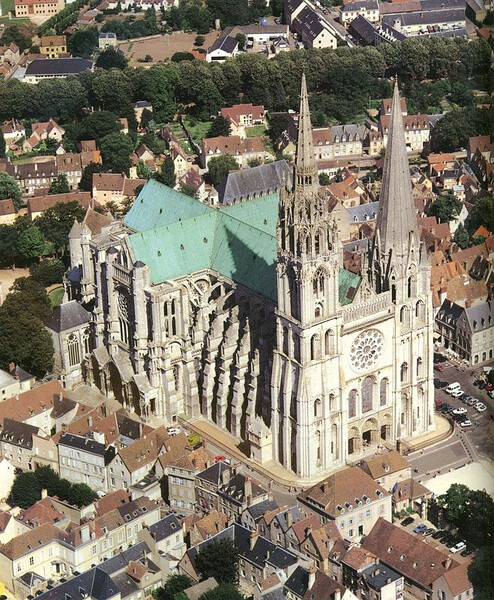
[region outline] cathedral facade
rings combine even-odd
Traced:
[[[143,189],[122,224],[89,211],[82,223],[75,224],[70,236],[72,293],[92,308],[93,350],[84,360],[85,379],[144,417],[153,414],[172,424],[182,413],[193,419],[202,415],[243,440],[269,438],[269,445],[252,455],[278,461],[302,478],[312,478],[358,458],[366,446],[404,441],[433,429],[432,340],[433,315],[429,283],[430,269],[425,249],[419,242],[398,92],[395,88],[376,232],[359,275],[344,269],[338,214],[318,184],[305,78],[302,83],[297,154],[292,187],[226,207],[213,208],[151,180]]]

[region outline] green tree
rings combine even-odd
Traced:
[[[48,193],[51,195],[56,194],[69,193],[70,189],[67,177],[65,173],[61,173],[53,180],[50,186]]]
[[[35,473],[31,472],[22,472],[17,475],[12,486],[10,495],[11,497],[13,506],[17,506],[23,509],[27,509],[41,499],[41,490],[37,479]]]
[[[440,495],[437,500],[439,506],[445,509],[445,516],[448,521],[456,525],[461,520],[464,510],[465,504],[469,498],[470,490],[465,484],[457,484],[455,483],[450,486],[445,494]]]
[[[151,171],[149,167],[145,164],[143,160],[139,160],[137,165],[136,168],[136,173],[138,178],[143,179],[149,179],[151,175]]]
[[[14,178],[4,172],[0,172],[0,200],[10,198],[13,202],[16,210],[19,210],[22,202],[22,195],[18,185]]]
[[[100,147],[104,166],[114,173],[126,173],[128,176],[131,163],[130,156],[133,151],[133,145],[129,136],[121,133],[114,133],[101,138]]]
[[[330,176],[325,173],[321,173],[318,178],[319,178],[319,185],[324,186],[329,185],[331,182]]]
[[[452,194],[446,193],[438,197],[435,201],[431,203],[427,211],[428,216],[434,216],[438,218],[441,223],[450,222],[454,217],[459,215],[462,208],[462,202]]]
[[[203,46],[205,41],[205,37],[203,35],[199,35],[195,37],[194,45],[199,46]]]
[[[195,116],[200,120],[209,120],[212,115],[216,115],[223,103],[223,99],[215,83],[208,79],[201,79],[194,89],[194,95],[196,99],[195,105],[192,110]]]
[[[89,163],[83,170],[81,178],[79,182],[79,189],[82,191],[87,191],[92,192],[93,186],[93,174],[98,173],[105,172],[105,168],[103,165],[96,163]]]
[[[7,296],[2,307],[5,306],[14,309],[16,306],[21,307],[24,312],[29,312],[32,316],[43,319],[49,315],[51,311],[51,304],[47,293],[45,289],[41,284],[30,277],[22,277],[15,279],[10,292]]]
[[[238,42],[239,50],[244,50],[247,39],[245,35],[246,34],[238,33],[235,37],[236,41]]]
[[[5,267],[10,267],[14,266],[18,258],[17,249],[17,244],[19,233],[15,225],[0,225],[0,266]]]
[[[175,600],[176,596],[186,589],[192,586],[193,584],[192,580],[187,576],[182,574],[172,574],[167,579],[164,586],[157,589],[153,592],[153,597],[157,600]]]
[[[81,222],[84,217],[85,212],[82,206],[76,201],[65,203],[57,203],[52,207],[43,212],[43,214],[36,218],[35,224],[42,232],[46,240],[53,244],[56,252],[63,255],[68,244],[68,235],[76,219]]]
[[[221,540],[218,542],[213,542],[209,544],[198,553],[196,557],[196,570],[201,576],[201,581],[213,576],[218,583],[225,583],[236,584],[238,580],[238,551],[234,544],[231,540]]]
[[[286,113],[270,116],[269,119],[268,135],[273,145],[277,141],[281,134],[289,127],[291,120],[290,116]]]
[[[173,160],[170,156],[167,156],[162,166],[161,173],[159,174],[157,173],[155,178],[162,183],[172,188],[176,185],[176,179]]]
[[[180,187],[179,191],[184,194],[197,199],[198,195],[198,193],[195,187],[191,185],[186,184],[182,184]]]
[[[208,163],[208,178],[213,185],[217,185],[227,176],[230,171],[238,170],[238,164],[233,156],[226,154],[221,156],[212,158]]]
[[[66,132],[66,137],[74,141],[89,140],[95,140],[98,144],[102,138],[113,133],[117,133],[122,129],[122,125],[117,115],[109,111],[103,110],[94,112],[85,117],[82,121],[68,126]]]
[[[98,37],[99,35],[97,27],[88,27],[77,30],[68,37],[68,51],[74,56],[89,58],[98,46]]]
[[[64,274],[66,270],[64,263],[58,259],[47,259],[30,266],[30,273],[32,278],[43,286],[46,287],[56,283],[62,283]]]
[[[0,128],[0,158],[5,158],[6,154],[6,144],[3,132]]]
[[[108,70],[114,68],[122,70],[127,67],[128,61],[122,53],[117,51],[112,48],[108,48],[99,54],[95,66],[104,69]]]
[[[12,25],[12,26],[5,28],[2,35],[2,44],[7,46],[13,43],[17,45],[22,52],[31,46],[31,39],[25,36],[19,29],[16,25]]]
[[[470,244],[470,237],[467,231],[461,223],[456,230],[454,236],[454,240],[457,245],[462,249],[467,248]]]
[[[490,196],[484,196],[480,198],[477,198],[467,220],[466,225],[468,230],[472,235],[482,224],[489,232],[494,232],[494,197]]]
[[[208,132],[206,137],[210,138],[224,136],[230,136],[231,132],[230,122],[224,117],[220,115],[213,122]]]
[[[470,545],[476,548],[494,544],[494,500],[488,493],[483,490],[475,490],[470,492],[468,499],[462,512],[461,518],[457,524],[458,530],[463,539]]]
[[[49,496],[55,495],[57,485],[60,479],[53,469],[49,466],[38,466],[35,473],[40,489],[46,489]]]
[[[479,549],[468,567],[468,577],[473,586],[475,600],[492,600],[494,597],[494,570],[492,566],[494,563],[494,545],[489,545]]]
[[[42,255],[45,247],[43,235],[39,228],[33,225],[21,233],[17,241],[17,251],[20,257],[28,261],[35,259]]]
[[[199,600],[245,600],[245,596],[241,593],[235,585],[228,583],[223,583],[214,589],[206,592],[199,597]]]
[[[153,120],[153,112],[146,108],[142,111],[141,117],[140,124],[142,128],[147,128]]]
[[[190,53],[188,52],[181,51],[174,53],[171,58],[171,61],[174,62],[191,61],[195,60],[194,56]]]
[[[72,484],[69,494],[66,499],[72,504],[74,504],[80,507],[89,505],[93,500],[97,498],[96,494],[88,485],[81,483]]]

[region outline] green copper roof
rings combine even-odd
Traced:
[[[151,281],[155,284],[206,269],[212,269],[275,301],[277,297],[276,266],[276,230],[278,211],[278,192],[228,207],[213,208],[151,179],[142,190],[124,221],[127,226],[135,231],[129,238],[136,259],[148,265],[150,269]],[[340,304],[345,305],[351,303],[360,282],[360,277],[342,269],[340,273]]]

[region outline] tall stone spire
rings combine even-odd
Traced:
[[[382,183],[377,220],[377,229],[376,233],[379,252],[382,258],[393,256],[393,262],[406,261],[409,256],[411,243],[418,249],[419,240],[414,203],[412,193],[410,174],[398,86],[396,81],[393,95],[388,140],[384,162]]]
[[[301,85],[299,117],[298,132],[297,149],[295,169],[295,186],[311,186],[316,185],[318,172],[314,152],[312,136],[312,130],[305,73],[303,73]]]

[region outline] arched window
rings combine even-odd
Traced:
[[[417,319],[419,322],[423,322],[425,317],[425,303],[421,300],[417,302],[415,309],[415,315]]]
[[[315,433],[316,451],[316,458],[318,462],[321,460],[321,435],[320,431],[316,431]]]
[[[338,428],[337,424],[333,424],[331,428],[331,455],[332,453],[334,459],[338,459]]]
[[[322,308],[320,304],[317,304],[315,308],[314,315],[315,313],[315,318],[320,318],[322,314]]]
[[[119,320],[120,340],[126,345],[130,345],[131,332],[131,328],[130,324],[132,319],[133,312],[132,307],[131,300],[127,293],[120,291],[118,294],[118,314]]]
[[[79,342],[75,334],[70,334],[67,340],[68,355],[69,361],[69,366],[71,367],[76,365],[80,363],[80,349]]]
[[[418,357],[416,360],[416,375],[418,378],[422,377],[423,373],[423,361],[421,357]]]
[[[409,327],[410,325],[410,310],[408,306],[403,306],[400,310],[400,323],[405,327]]]
[[[330,394],[329,397],[329,408],[330,412],[332,412],[336,410],[335,394]]]
[[[283,341],[282,345],[284,354],[287,355],[289,354],[289,331],[287,327],[283,327]]]
[[[334,333],[332,329],[326,331],[325,336],[325,353],[326,355],[330,355],[334,354],[335,350],[334,343]]]
[[[314,297],[318,298],[323,297],[325,292],[324,285],[325,281],[324,272],[322,269],[318,269],[314,277],[313,284],[313,289]]]
[[[314,334],[311,339],[311,360],[316,360],[320,358],[320,339],[318,334]]]
[[[317,232],[315,235],[315,255],[318,256],[321,250],[321,242],[322,238],[321,236],[321,232]]]
[[[373,387],[374,383],[372,377],[368,376],[363,380],[362,387],[362,413],[365,413],[371,411],[373,407]]]
[[[319,398],[315,400],[314,405],[314,417],[316,417],[316,418],[321,416],[321,401]]]
[[[355,417],[356,415],[357,396],[357,392],[355,389],[350,391],[348,398],[348,417],[351,418]]]
[[[174,336],[177,334],[176,317],[176,302],[174,298],[165,302],[163,311],[164,317],[164,329],[167,336]]]
[[[383,378],[380,383],[380,406],[385,406],[387,403],[388,383],[388,379],[387,378]]]
[[[407,382],[408,380],[408,365],[405,361],[404,363],[402,363],[400,370],[400,377],[401,383]]]
[[[391,298],[393,303],[396,303],[396,286],[397,285],[393,284],[391,286]]]
[[[295,360],[300,361],[300,339],[297,333],[294,332],[293,335],[294,358]]]
[[[90,353],[91,349],[90,330],[89,328],[86,328],[83,333],[82,336],[84,353],[85,355]]]
[[[180,365],[176,364],[173,367],[173,372],[174,384],[175,390],[179,390],[180,380]]]

